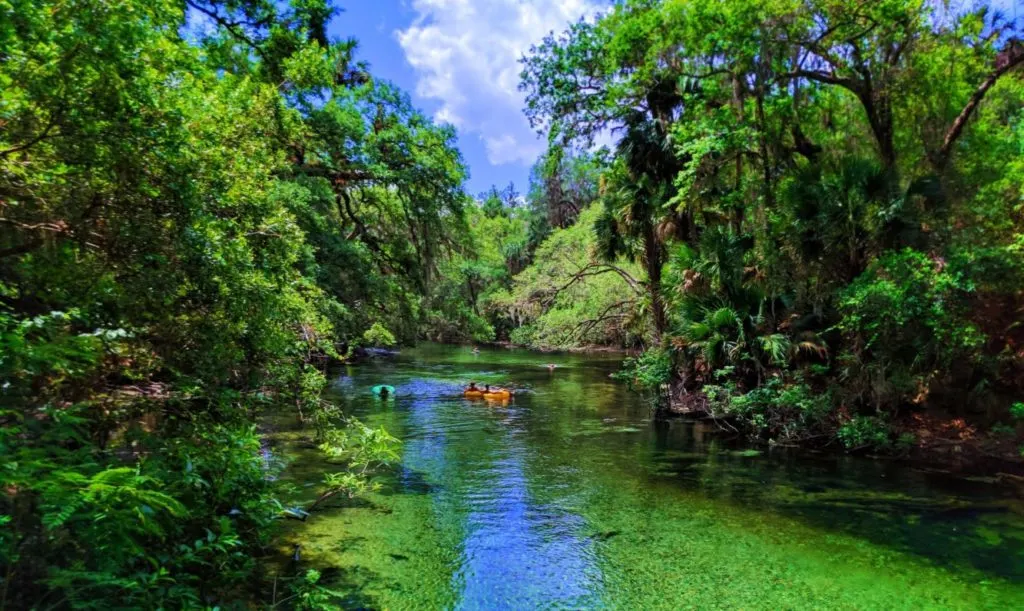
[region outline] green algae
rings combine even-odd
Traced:
[[[750,451],[696,424],[653,422],[645,405],[606,377],[615,364],[606,358],[556,357],[519,351],[483,351],[479,356],[459,349],[428,347],[398,361],[351,369],[339,383],[339,397],[348,411],[404,440],[402,464],[388,478],[382,491],[357,502],[333,505],[304,522],[287,523],[282,552],[302,544],[304,563],[325,571],[325,585],[350,593],[340,606],[386,608],[634,608],[653,609],[708,608],[951,609],[1024,608],[1024,525],[1019,504],[988,485],[921,473],[894,464],[844,457],[806,458],[790,451]],[[285,476],[306,496],[325,467],[314,451],[302,447],[293,431],[284,430],[279,445],[294,458]],[[506,407],[462,400],[457,391],[469,379],[485,383],[514,383],[523,391]],[[395,384],[398,396],[390,407],[368,399],[367,388],[380,383]],[[560,365],[553,373],[537,365],[553,361]]]

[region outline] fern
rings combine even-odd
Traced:
[[[113,468],[102,471],[91,478],[90,486],[123,486],[134,479],[137,473],[135,469],[127,467]]]
[[[136,469],[128,467],[118,467],[103,470],[90,477],[71,472],[56,472],[54,479],[64,486],[51,485],[48,491],[48,505],[54,509],[43,514],[43,525],[52,531],[63,526],[80,510],[108,517],[121,511],[132,511],[137,513],[143,526],[149,528],[153,527],[139,509],[144,506],[156,511],[162,511],[173,517],[182,517],[188,514],[183,504],[169,495],[149,488],[157,484],[153,478],[140,475]]]
[[[758,338],[758,342],[762,351],[767,354],[771,363],[775,365],[784,365],[788,360],[788,356],[791,349],[791,342],[788,337],[783,334],[773,334]]]
[[[84,505],[84,501],[80,496],[76,496],[69,499],[66,503],[62,505],[58,511],[45,513],[42,520],[45,527],[49,530],[53,530],[59,528],[63,525],[73,516],[76,511]]]

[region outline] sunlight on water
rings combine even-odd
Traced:
[[[1020,504],[994,488],[887,462],[838,456],[812,456],[774,450],[753,453],[739,441],[725,439],[699,424],[653,421],[647,404],[607,377],[618,365],[611,357],[550,356],[521,351],[487,350],[476,356],[464,348],[424,346],[390,362],[368,364],[340,372],[333,388],[348,411],[402,439],[402,462],[379,495],[319,511],[306,523],[289,522],[287,547],[302,543],[305,564],[324,570],[325,584],[348,595],[348,607],[488,609],[499,608],[847,608],[851,609],[1024,608],[1024,520]],[[326,467],[314,452],[294,445],[295,435],[280,434],[277,446],[294,460],[285,475],[301,489],[312,487]],[[481,384],[511,384],[520,390],[507,406],[464,400],[460,390],[470,379]],[[387,403],[376,400],[368,390],[376,384],[394,384],[397,397]]]

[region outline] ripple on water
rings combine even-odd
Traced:
[[[336,388],[345,410],[403,439],[401,463],[380,494],[369,495],[367,502],[320,512],[306,523],[289,523],[290,543],[303,542],[306,562],[335,571],[325,573],[325,584],[350,594],[347,606],[387,608],[847,608],[851,609],[1024,608],[1024,521],[1019,504],[984,484],[941,480],[894,464],[839,457],[809,457],[774,450],[753,452],[695,425],[651,421],[646,403],[607,379],[615,360],[485,349],[477,356],[464,349],[428,346],[393,360],[350,369]],[[467,381],[528,387],[506,406],[463,400],[460,392]],[[314,452],[304,450],[285,476],[306,480],[323,467]],[[368,389],[381,382],[396,386],[396,397],[386,403],[373,398]],[[554,361],[559,366],[552,372],[542,365]]]

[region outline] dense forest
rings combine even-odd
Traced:
[[[259,557],[289,500],[262,454],[260,412],[285,406],[310,425],[317,447],[346,466],[324,477],[320,499],[358,494],[395,455],[395,439],[347,417],[321,397],[332,363],[357,359],[364,350],[429,340],[456,343],[507,342],[542,349],[636,349],[621,379],[669,406],[712,416],[728,427],[773,442],[838,442],[849,449],[897,450],[919,443],[907,422],[962,420],[1013,446],[1024,412],[1024,45],[1013,22],[987,8],[960,12],[920,0],[625,1],[543,40],[521,60],[527,117],[549,143],[523,194],[513,184],[472,196],[453,126],[436,123],[359,59],[357,41],[329,39],[326,27],[341,11],[326,0],[69,0],[0,2],[0,608],[211,608],[258,596]],[[316,577],[297,582],[289,604],[316,606]]]
[[[536,46],[524,60],[523,81],[531,121],[548,135],[552,154],[589,146],[608,133],[616,143],[601,171],[591,261],[571,277],[621,272],[620,262],[630,261],[644,270],[624,280],[635,292],[598,313],[597,321],[643,313],[646,326],[638,333],[647,349],[625,376],[637,386],[667,391],[682,408],[724,417],[753,435],[779,442],[840,440],[847,448],[893,448],[918,442],[901,422],[963,417],[992,425],[1011,441],[1013,417],[1024,416],[1022,398],[1024,249],[1021,209],[1024,162],[1024,46],[1014,23],[986,6],[972,11],[905,0],[851,3],[825,0],[806,2],[626,2],[594,22],[583,21]]]

